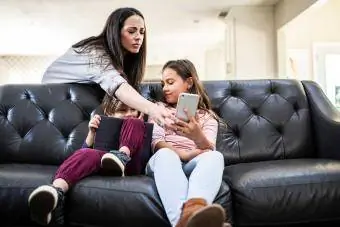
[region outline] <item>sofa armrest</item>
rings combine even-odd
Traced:
[[[312,125],[314,135],[316,150],[317,154],[319,158],[323,158],[340,159],[340,113],[334,106],[330,101],[317,83],[310,81],[302,81],[308,100],[310,108],[311,113]]]

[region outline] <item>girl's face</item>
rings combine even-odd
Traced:
[[[165,99],[165,101],[169,104],[177,104],[178,98],[181,92],[182,93],[188,92],[192,85],[192,78],[189,78],[185,80],[183,80],[181,76],[177,74],[178,73],[174,70],[170,68],[165,68],[162,74],[162,79],[161,83],[163,87],[163,91]]]
[[[134,15],[129,17],[125,20],[123,28],[121,30],[121,43],[124,49],[130,52],[131,53],[138,53],[143,43],[145,31],[145,27],[143,18],[137,15]]]
[[[117,109],[113,115],[113,117],[122,118],[137,118],[138,116],[138,111],[129,107],[126,106],[126,105],[122,105],[118,108]]]

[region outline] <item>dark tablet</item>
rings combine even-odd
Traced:
[[[101,122],[99,127],[96,131],[96,134],[94,142],[94,149],[105,151],[115,150],[119,150],[119,140],[121,128],[124,120],[125,119],[103,116],[105,115],[101,115]],[[153,124],[145,122],[144,123],[146,127],[144,142],[142,148],[139,153],[136,154],[128,164],[126,168],[127,168],[127,175],[132,175],[144,173],[144,170],[147,163],[152,154],[151,144],[153,128]]]

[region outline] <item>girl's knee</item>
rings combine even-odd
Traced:
[[[174,168],[177,166],[181,166],[181,161],[178,155],[173,150],[166,148],[162,148],[157,151],[150,159],[147,166],[146,171],[147,175],[151,176],[156,171],[160,169],[165,168],[169,169],[170,168]]]
[[[180,161],[180,159],[176,152],[168,148],[161,148],[163,149],[159,149],[155,154],[155,159],[160,160],[164,160],[168,162],[177,161],[181,162]]]
[[[224,158],[221,152],[215,151],[207,151],[209,152],[205,152],[200,155],[204,156],[202,158],[208,159],[213,162],[215,163],[222,162],[224,165]]]

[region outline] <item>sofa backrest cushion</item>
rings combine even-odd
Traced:
[[[224,154],[226,165],[242,162],[244,162],[309,157],[315,157],[314,147],[312,139],[310,115],[306,95],[300,82],[293,80],[237,80],[233,81],[204,81],[203,84],[213,105],[213,109],[220,117],[222,122],[219,126],[219,131],[217,141],[217,149]],[[162,89],[160,83],[149,83],[143,85],[141,90],[143,95],[151,99],[159,100],[162,96]]]
[[[300,82],[293,80],[241,80],[239,81],[207,81],[203,82],[213,105],[213,109],[220,117],[224,124],[220,124],[217,142],[217,149],[223,153],[226,165],[235,163],[268,160],[310,157],[315,156],[307,98]],[[51,84],[37,85],[28,84],[24,85],[4,85],[0,87],[0,163],[7,162],[16,162],[42,164],[60,164],[75,150],[81,147],[88,130],[87,126],[90,118],[95,112],[102,114],[100,104],[104,95],[104,91],[95,85],[73,84]],[[148,82],[141,85],[141,93],[146,97],[153,100],[160,100],[162,96],[162,88],[159,82]]]
[[[100,105],[104,92],[96,86],[75,84],[49,84],[47,85],[4,85],[0,87],[0,162],[12,163],[10,162],[22,163],[59,165],[75,150],[80,148],[88,131],[88,122],[92,114],[96,111],[101,112]]]

